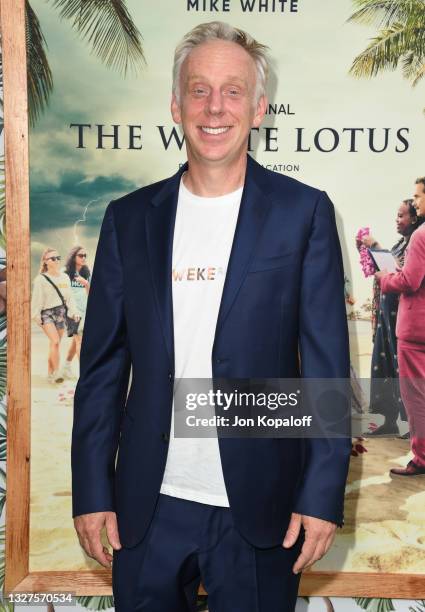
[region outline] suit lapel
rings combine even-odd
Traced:
[[[146,235],[150,268],[156,303],[163,329],[164,338],[170,362],[171,371],[174,371],[174,343],[173,320],[172,287],[172,261],[173,239],[181,174],[188,168],[186,163],[175,175],[170,178],[152,200],[146,216]]]
[[[267,185],[262,180],[264,176],[264,169],[248,155],[248,159],[245,183],[236,224],[234,237],[228,264],[216,326],[214,344],[235,299],[246,274],[258,240],[260,232],[271,204],[271,200],[267,194]]]

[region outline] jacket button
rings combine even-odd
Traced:
[[[217,364],[219,364],[223,361],[219,358],[217,358],[216,361]]]
[[[161,436],[163,441],[165,442],[169,441],[169,434],[165,432],[163,432]]]
[[[169,372],[168,375],[169,380],[171,381],[173,378],[173,376],[171,372]]]

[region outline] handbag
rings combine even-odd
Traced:
[[[79,326],[80,320],[76,321],[72,318],[68,316],[68,307],[66,303],[62,294],[59,289],[56,285],[49,277],[42,273],[41,275],[45,277],[48,282],[54,287],[60,298],[65,309],[65,319],[67,331],[67,337],[71,337],[76,334]]]

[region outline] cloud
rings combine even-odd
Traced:
[[[37,177],[31,180],[30,189],[31,230],[33,238],[37,240],[37,234],[46,230],[64,229],[73,227],[76,221],[81,218],[88,204],[89,205],[84,225],[88,228],[98,229],[103,216],[104,209],[109,201],[136,189],[140,185],[136,185],[131,181],[118,175],[106,176],[98,176],[92,179],[78,171],[69,171],[62,175],[59,184],[52,185]]]

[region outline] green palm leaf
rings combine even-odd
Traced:
[[[3,591],[5,572],[5,557],[4,553],[5,541],[5,525],[0,526],[0,548],[1,552],[0,559],[0,591]],[[8,608],[4,608],[4,610],[13,609],[15,608]],[[2,606],[6,605],[2,601]]]
[[[61,18],[65,18],[71,20],[73,26],[83,39],[88,41],[92,47],[92,51],[106,66],[117,70],[125,75],[130,67],[136,73],[145,61],[142,44],[142,36],[133,21],[128,11],[124,0],[51,0],[53,6],[59,10]],[[39,21],[28,0],[26,0],[26,36],[28,71],[28,110],[30,127],[34,126],[36,121],[47,105],[53,86],[53,79],[46,53],[47,44],[41,29]]]
[[[417,69],[415,73],[412,76],[412,86],[416,86],[419,82],[425,75],[425,63],[422,63]]]
[[[143,51],[141,34],[134,23],[129,13],[124,0],[51,0],[53,6],[59,9],[61,18],[69,19],[74,27],[81,37],[91,43],[92,51],[106,66],[117,70],[125,75],[130,67],[135,73],[140,69],[141,65],[145,60]]]
[[[6,499],[6,489],[0,486],[0,513],[4,512],[3,511]]]
[[[353,598],[357,605],[362,609],[368,612],[391,612],[395,610],[393,604],[392,599],[376,598]]]
[[[41,29],[39,21],[28,0],[26,0],[25,7],[25,16],[27,60],[28,66],[27,72],[28,92],[28,106],[29,122],[32,127],[46,105],[53,87],[53,82],[52,75],[47,58],[46,51],[47,44]]]
[[[352,0],[356,10],[348,20],[370,25],[376,24],[380,29],[376,37],[372,39],[367,48],[355,58],[349,72],[354,77],[374,77],[380,72],[386,70],[394,70],[401,64],[404,77],[410,81],[412,86],[416,86],[423,77],[425,72],[425,0]]]
[[[6,384],[7,362],[7,339],[5,335],[0,340],[0,402],[5,397],[6,391]],[[6,317],[4,314],[0,317],[0,321],[4,321],[3,328],[6,324]],[[3,414],[0,411],[0,420]]]
[[[425,0],[353,0],[354,6],[358,9],[347,21],[354,21],[368,25],[376,25],[380,28],[386,28],[396,21],[406,22],[410,20],[418,19],[425,10]]]
[[[113,598],[112,596],[77,596],[76,600],[81,606],[86,608],[90,610],[94,610],[98,611],[103,610],[107,610],[114,607]]]
[[[390,27],[381,31],[371,42],[365,50],[356,57],[350,69],[350,74],[357,77],[372,77],[377,75],[380,71],[388,69],[395,70],[402,56],[408,53],[412,43],[411,36],[411,32],[408,32],[403,24],[399,23],[395,23]]]
[[[409,611],[412,612],[425,612],[425,600],[416,600],[416,606],[409,606]]]
[[[4,155],[0,155],[0,247],[4,250],[6,250],[6,242],[5,244],[6,235],[5,212],[6,212],[5,201],[5,174],[4,159]],[[3,128],[3,122],[1,119],[0,130],[0,135]]]
[[[13,612],[15,609],[15,604],[1,599],[0,602],[0,612]]]
[[[4,413],[0,413],[0,461],[6,461],[6,453],[7,449],[6,445],[7,441],[6,424],[6,417]],[[0,477],[4,480],[4,476],[5,476],[4,472],[0,468]],[[0,513],[1,516],[1,510]]]
[[[0,110],[1,114],[0,121],[0,136],[2,132],[4,127],[3,112],[3,98],[0,94]],[[2,53],[0,48],[0,90],[3,91],[3,76],[2,57]]]
[[[423,77],[425,72],[425,63],[422,57],[421,58],[417,57],[415,53],[411,51],[403,58],[402,63],[403,74],[407,79],[411,81],[413,87],[416,86]]]

